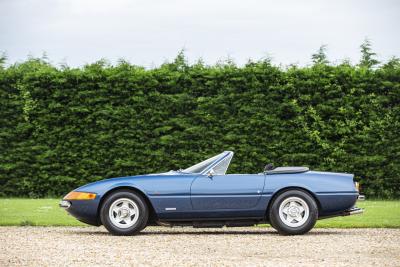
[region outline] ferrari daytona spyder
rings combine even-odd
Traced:
[[[274,167],[268,163],[263,172],[256,174],[226,174],[234,152],[226,151],[188,168],[169,172],[107,179],[88,184],[78,188],[69,193],[61,200],[60,205],[70,214],[84,223],[97,226],[102,225],[113,235],[133,235],[151,225],[207,227],[229,227],[250,226],[264,223],[268,223],[281,234],[304,234],[313,228],[317,220],[337,216],[344,216],[362,213],[362,209],[355,207],[355,203],[360,197],[357,184],[353,180],[353,174],[311,171],[306,167]]]

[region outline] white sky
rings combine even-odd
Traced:
[[[333,61],[348,58],[354,62],[359,60],[359,46],[366,36],[372,41],[374,51],[378,53],[380,59],[386,60],[392,56],[400,57],[400,0],[337,0],[333,1],[321,0],[197,0],[58,0],[0,0],[0,51],[6,52],[9,63],[26,59],[28,55],[41,57],[44,51],[54,64],[65,62],[71,66],[80,66],[106,57],[113,62],[120,58],[124,58],[132,63],[149,67],[160,64],[167,60],[172,60],[183,47],[191,62],[201,57],[207,63],[214,64],[217,60],[229,57],[241,65],[250,58],[259,59],[270,56],[276,64],[309,64],[311,55],[323,44],[328,44],[328,58]]]

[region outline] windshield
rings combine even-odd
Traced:
[[[208,159],[199,163],[188,168],[183,170],[183,172],[192,173],[201,173],[203,174],[212,169],[214,170],[215,175],[224,175],[226,172],[229,166],[231,160],[233,156],[233,152],[229,151],[226,151],[222,153]]]

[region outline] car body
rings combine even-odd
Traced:
[[[132,234],[136,233],[148,225],[192,225],[196,227],[246,226],[262,223],[270,223],[282,234],[301,234],[309,231],[314,225],[316,219],[362,213],[361,209],[354,207],[359,195],[356,183],[354,183],[352,174],[311,171],[305,167],[284,167],[272,168],[268,165],[264,172],[256,174],[226,174],[230,162],[234,152],[226,151],[184,170],[173,171],[162,173],[115,178],[102,180],[79,187],[64,197],[60,204],[64,208],[72,215],[82,222],[92,225],[105,225],[108,230],[114,234]],[[133,227],[130,231],[126,230],[138,214],[146,215],[145,222],[141,222],[140,226]],[[119,201],[114,198],[114,204],[109,204],[108,210],[103,210],[107,199],[118,193],[122,194]],[[312,222],[304,229],[300,225],[296,225],[306,214],[308,218],[313,216]],[[274,206],[278,197],[287,194],[286,198]],[[277,205],[276,210],[275,215],[272,210]],[[118,228],[125,229],[121,232]]]

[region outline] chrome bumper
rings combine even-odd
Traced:
[[[65,200],[61,200],[59,203],[59,207],[66,209],[67,209],[71,206],[71,202]]]
[[[359,201],[364,201],[365,199],[365,195],[359,195],[357,199]]]

